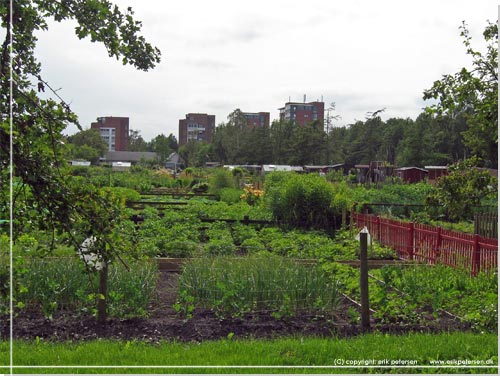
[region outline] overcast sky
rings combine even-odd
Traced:
[[[387,108],[381,118],[400,117],[415,118],[426,104],[422,99],[422,93],[444,74],[454,73],[464,66],[471,66],[458,29],[464,19],[469,26],[475,47],[482,48],[484,44],[482,33],[488,21],[496,22],[498,15],[497,1],[483,0],[476,1],[434,0],[407,1],[259,0],[246,1],[214,0],[115,0],[122,10],[131,5],[137,19],[143,22],[142,36],[162,51],[162,62],[150,72],[137,71],[108,56],[103,46],[91,43],[89,39],[79,40],[74,33],[75,22],[50,23],[49,32],[40,32],[37,51],[42,67],[42,77],[68,102],[79,117],[84,129],[99,116],[122,116],[130,118],[130,128],[138,131],[146,141],[162,133],[178,135],[178,121],[190,112],[216,114],[216,124],[227,121],[227,115],[237,107],[246,112],[268,111],[273,119],[279,118],[278,108],[290,99],[296,101],[323,99],[326,105],[336,102],[336,113],[343,118],[335,124],[346,125],[364,119],[367,112]],[[75,133],[76,128],[67,128],[67,134]]]

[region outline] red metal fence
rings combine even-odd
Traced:
[[[439,227],[432,226],[410,222],[404,222],[380,217],[373,215],[352,212],[351,217],[352,223],[361,228],[366,226],[373,238],[377,240],[382,245],[396,250],[400,258],[430,264],[442,263],[454,267],[469,270],[474,276],[481,271],[498,270],[498,239],[487,238],[476,235],[443,229]]]

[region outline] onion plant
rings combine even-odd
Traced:
[[[254,256],[245,257],[224,257],[204,258],[193,260],[185,265],[179,284],[179,299],[175,306],[177,310],[189,314],[196,308],[204,308],[213,309],[217,314],[222,316],[227,315],[238,316],[246,313],[265,312],[272,312],[276,316],[293,316],[300,312],[331,312],[337,308],[340,296],[336,280],[315,266],[308,265],[286,258],[275,256],[260,257]]]

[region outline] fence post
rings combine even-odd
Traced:
[[[472,276],[476,276],[480,271],[480,253],[479,240],[479,236],[478,234],[474,234],[473,242],[473,259],[472,272]]]
[[[438,263],[441,253],[442,234],[442,227],[439,226],[437,229],[437,235],[436,248],[434,256],[434,262],[435,264]]]
[[[377,240],[383,245],[384,245],[382,241],[381,234],[381,225],[380,216],[377,216],[376,219],[376,223],[377,227],[376,232],[377,236],[376,240]]]
[[[407,242],[407,249],[409,261],[414,259],[414,222],[410,222],[409,227],[408,237]]]
[[[361,304],[361,324],[363,329],[368,329],[370,326],[369,297],[368,284],[368,262],[367,251],[368,247],[367,242],[367,233],[361,231],[360,236],[360,282]]]

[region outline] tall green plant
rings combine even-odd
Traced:
[[[488,171],[478,169],[479,158],[473,157],[449,167],[450,175],[439,177],[435,190],[427,196],[426,202],[432,210],[432,206],[443,206],[446,210],[448,217],[453,220],[472,219],[474,207],[479,206],[484,198],[497,196],[497,179],[491,176]]]
[[[180,298],[175,307],[180,311],[188,313],[196,307],[214,309],[218,315],[241,315],[248,312],[273,311],[276,316],[293,315],[303,310],[312,311],[333,311],[339,303],[339,296],[336,280],[321,270],[314,267],[298,263],[290,259],[275,256],[263,257],[251,257],[227,257],[205,258],[192,261],[185,266],[179,284]]]
[[[335,191],[334,186],[328,182],[323,177],[316,175],[300,175],[292,173],[272,173],[266,177],[265,188],[265,199],[266,203],[272,212],[275,219],[289,226],[300,228],[309,228],[327,230],[332,230],[336,225],[340,223],[339,217],[341,214],[342,201],[339,197],[334,203]]]

